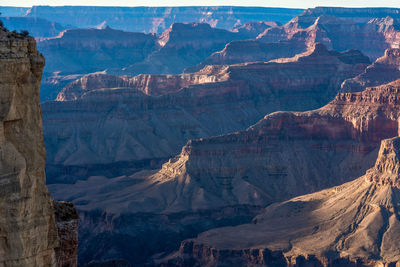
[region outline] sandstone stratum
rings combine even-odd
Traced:
[[[0,127],[0,211],[1,215],[0,222],[0,266],[56,266],[60,258],[55,249],[63,250],[64,244],[59,240],[57,224],[64,222],[61,220],[56,223],[55,213],[50,195],[45,184],[45,151],[42,128],[40,102],[40,81],[45,61],[43,57],[36,49],[36,43],[33,38],[10,32],[0,26],[0,100],[1,104],[0,113],[1,122]],[[68,259],[71,267],[76,266],[77,260],[76,255]]]

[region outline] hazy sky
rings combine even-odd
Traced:
[[[5,6],[21,6],[44,5],[86,5],[109,6],[177,6],[200,5],[228,5],[251,6],[282,7],[290,7],[305,8],[319,6],[335,6],[358,7],[400,7],[400,0],[188,0],[111,0],[33,0],[0,0],[0,5]]]

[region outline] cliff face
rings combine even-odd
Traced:
[[[0,32],[0,71],[1,103],[0,116],[1,120],[0,129],[0,164],[1,176],[0,199],[0,211],[2,215],[0,219],[0,265],[9,266],[56,266],[54,248],[58,245],[56,225],[50,196],[45,185],[45,152],[42,131],[41,112],[39,102],[39,96],[40,81],[44,64],[44,59],[36,49],[36,44],[33,38],[11,33],[1,27]]]
[[[394,80],[400,78],[400,49],[388,49],[382,57],[378,59],[371,65],[366,68],[364,72],[357,76],[353,78],[346,80],[342,85],[341,92],[358,92],[362,91],[367,87],[380,85]]]
[[[173,76],[141,75],[133,78],[108,76],[88,76],[67,87],[60,96],[60,100],[79,99],[72,101],[64,101],[50,102],[42,104],[45,129],[45,138],[48,154],[48,180],[62,182],[84,178],[95,174],[94,171],[112,176],[133,172],[144,167],[158,167],[159,163],[179,153],[180,149],[188,140],[236,131],[254,124],[266,114],[280,109],[303,110],[322,106],[334,97],[344,79],[359,74],[365,67],[365,58],[357,59],[353,62],[346,62],[353,55],[330,52],[320,46],[306,54],[285,63],[273,62],[269,63],[247,64],[222,67],[208,67],[197,73]],[[120,81],[125,88],[103,89],[104,86],[121,85],[113,81]]]
[[[162,48],[152,54],[142,62],[135,64],[124,69],[121,73],[132,75],[143,73],[148,74],[175,74],[182,73],[185,68],[198,64],[214,52],[221,50],[229,41],[246,39],[246,35],[238,32],[233,32],[222,29],[212,28],[209,24],[203,23],[174,23],[159,36],[158,43]]]
[[[60,72],[64,74],[86,73],[105,70],[111,68],[121,68],[130,64],[144,60],[156,47],[156,36],[149,34],[126,32],[112,29],[108,27],[104,29],[77,29],[65,30],[57,37],[41,39],[38,43],[39,50],[42,51],[48,62],[45,69],[46,73]]]
[[[164,95],[177,92],[183,88],[191,85],[215,82],[226,81],[230,75],[224,71],[228,67],[208,67],[197,73],[192,74],[172,75],[158,75],[142,74],[133,77],[127,76],[115,76],[102,73],[87,74],[81,78],[76,80],[65,86],[57,96],[56,101],[63,101],[76,100],[82,97],[87,93],[91,91],[109,88],[119,88],[134,89],[142,92],[147,95],[155,96]]]
[[[268,28],[281,26],[282,25],[278,22],[270,21],[260,21],[256,22],[248,22],[242,25],[234,27],[231,31],[236,32],[243,34],[241,35],[246,35],[247,39],[252,39],[256,38],[259,34],[263,33]]]
[[[238,64],[248,62],[264,62],[275,59],[291,57],[303,52],[307,49],[305,45],[290,41],[280,41],[276,43],[266,43],[256,40],[241,40],[229,42],[222,50],[212,54],[199,64],[186,68],[184,72],[194,72],[208,65]]]
[[[351,11],[345,10],[345,13],[335,12],[335,9],[324,8],[307,10],[283,26],[276,25],[265,29],[265,31],[254,37],[256,40],[234,41],[227,44],[223,50],[214,53],[197,66],[188,68],[186,72],[197,70],[203,66],[209,64],[235,64],[247,62],[262,61],[266,61],[283,57],[290,57],[296,54],[306,51],[316,43],[322,43],[330,49],[338,51],[343,51],[351,49],[356,49],[368,56],[373,60],[383,56],[385,49],[392,48],[398,48],[400,36],[399,29],[398,15],[395,11],[391,12],[388,10],[372,10],[368,13],[362,10],[354,9],[354,14],[349,15]],[[243,29],[252,30],[251,24],[247,26],[244,24]]]
[[[376,17],[370,16],[368,21],[360,23],[354,22],[358,17],[346,18],[323,14],[319,16],[309,15],[306,11],[283,26],[268,29],[257,37],[257,40],[264,42],[276,42],[280,40],[290,40],[290,41],[306,47],[312,46],[316,42],[320,42],[326,45],[330,49],[341,51],[349,49],[355,49],[359,50],[374,60],[379,57],[383,56],[385,49],[392,48],[399,48],[398,46],[400,37],[398,20],[394,17]]]
[[[192,266],[204,266],[251,265],[255,264],[268,265],[278,262],[282,265],[295,266],[307,264],[314,266],[394,266],[400,264],[400,245],[398,237],[400,232],[399,210],[400,190],[400,137],[382,141],[377,160],[374,167],[368,170],[365,175],[349,183],[312,194],[299,197],[267,207],[263,213],[253,219],[253,223],[234,227],[214,229],[210,231],[203,233],[196,239],[183,242],[178,254],[165,261],[164,266],[184,266],[188,263]]]
[[[55,37],[66,28],[61,25],[47,20],[43,18],[16,17],[4,17],[0,19],[3,21],[5,27],[11,31],[12,30],[20,31],[23,30],[28,30],[31,35],[35,37]]]

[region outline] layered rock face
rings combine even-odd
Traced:
[[[399,48],[400,28],[397,16],[391,17],[386,16],[382,17],[375,17],[371,14],[368,21],[361,23],[356,23],[357,17],[346,18],[341,18],[329,15],[323,14],[319,16],[310,15],[306,10],[303,14],[293,19],[282,27],[276,27],[268,29],[257,37],[257,40],[264,42],[276,42],[280,40],[288,40],[308,47],[316,42],[320,42],[326,45],[330,49],[341,51],[349,49],[355,49],[359,50],[374,60],[379,57],[383,56],[385,49],[390,48]]]
[[[2,215],[0,219],[0,266],[56,266],[54,248],[58,246],[57,231],[50,196],[45,185],[45,152],[42,131],[41,113],[39,102],[39,96],[40,81],[44,64],[44,58],[36,49],[36,44],[33,38],[11,33],[0,27],[0,71],[1,103],[0,116],[1,120],[0,129],[0,170],[1,174],[0,201],[0,211]]]
[[[131,75],[143,73],[148,74],[177,74],[182,73],[185,68],[198,64],[204,60],[214,52],[221,50],[230,41],[235,40],[246,39],[248,35],[237,32],[233,32],[221,29],[212,28],[209,24],[203,23],[174,23],[158,37],[158,43],[161,47],[159,50],[153,53],[143,62],[135,64],[124,69],[123,73]]]
[[[270,21],[260,21],[258,22],[248,22],[242,25],[234,27],[232,30],[233,32],[237,32],[243,35],[247,35],[245,36],[249,39],[253,39],[256,38],[259,34],[263,33],[266,29],[268,29],[272,27],[277,27],[282,25],[278,22]]]
[[[398,8],[352,8],[330,7],[317,7],[315,8],[311,8],[304,11],[303,14],[304,17],[316,18],[323,15],[335,16],[341,19],[353,21],[357,23],[366,23],[372,19],[379,18],[384,18],[388,16],[398,19],[400,19],[399,10]]]
[[[373,60],[382,56],[386,48],[399,48],[399,37],[400,39],[398,16],[396,12],[383,13],[383,11],[371,10],[371,13],[359,13],[360,17],[357,16],[359,9],[354,9],[355,14],[350,16],[329,9],[321,8],[314,10],[308,10],[299,15],[283,26],[276,25],[265,29],[265,31],[257,36],[253,37],[256,40],[234,41],[227,44],[223,50],[214,53],[199,65],[195,67],[188,68],[186,72],[197,70],[206,65],[211,64],[233,64],[258,61],[266,61],[283,57],[290,57],[307,50],[318,42],[322,43],[330,49],[340,51],[344,51],[350,49],[356,49],[361,51]],[[237,28],[238,32],[241,28],[244,34],[246,28],[251,33],[253,28],[250,25]],[[387,17],[391,15],[394,17]]]
[[[78,73],[85,73],[99,71],[106,69],[126,66],[144,60],[156,47],[156,36],[149,34],[125,32],[108,28],[102,29],[74,29],[63,31],[58,37],[42,39],[38,43],[38,47],[46,57],[48,62],[46,66],[45,71],[49,73],[60,72],[71,74]]]
[[[385,51],[384,56],[380,58],[375,62],[371,65],[366,68],[364,72],[357,76],[349,79],[345,81],[342,85],[341,92],[359,92],[365,90],[367,87],[372,86],[380,85],[400,78],[400,49],[389,49]]]
[[[207,65],[214,65],[237,64],[248,62],[264,62],[275,59],[292,57],[303,52],[307,49],[304,45],[300,45],[296,42],[288,41],[280,41],[276,43],[266,43],[255,40],[240,40],[230,42],[225,46],[223,50],[216,52],[212,54],[199,64],[186,68],[184,72],[194,72],[199,70]]]
[[[147,95],[152,96],[159,96],[177,92],[183,88],[191,85],[227,81],[229,74],[225,71],[228,67],[211,67],[211,66],[196,73],[191,74],[171,75],[158,75],[142,74],[134,77],[126,76],[115,76],[102,73],[87,74],[81,78],[76,80],[65,86],[57,96],[56,101],[65,101],[76,100],[82,97],[88,92],[108,88],[118,88],[135,89],[142,92]]]
[[[102,173],[112,177],[136,171],[145,167],[158,167],[159,163],[178,153],[187,140],[216,135],[239,130],[254,124],[266,114],[278,110],[306,110],[322,106],[334,97],[344,79],[360,74],[365,67],[365,57],[355,57],[350,53],[329,52],[322,46],[318,45],[310,52],[282,63],[277,62],[236,65],[225,67],[208,67],[196,74],[173,76],[139,76],[129,79],[104,76],[94,76],[83,78],[64,90],[59,99],[79,99],[72,101],[64,101],[50,102],[42,104],[45,129],[45,140],[48,154],[47,161],[48,181],[62,183]],[[135,86],[126,88],[102,89],[110,80],[122,82],[124,79]],[[100,84],[99,88],[86,88],[84,84]],[[161,95],[164,91],[170,93]]]
[[[305,265],[320,266],[393,266],[400,264],[400,245],[399,241],[400,229],[399,212],[400,190],[400,138],[382,140],[379,153],[374,167],[367,171],[365,175],[349,183],[312,194],[299,197],[267,207],[263,213],[253,219],[252,224],[216,229],[203,233],[196,239],[183,242],[178,253],[167,260],[163,265],[176,266],[204,266],[259,265],[268,266],[272,264],[291,266]]]
[[[57,7],[43,6],[34,6],[26,12],[26,17],[43,18],[57,22],[63,25],[73,25],[80,28],[92,28],[98,25],[106,24],[116,29],[134,32],[148,32],[161,33],[170,27],[171,24],[179,22],[187,22],[208,23],[215,27],[229,30],[236,26],[247,22],[260,21],[278,21],[281,23],[285,23],[303,11],[299,9],[269,8],[257,7],[210,7],[206,6],[190,7],[104,7],[88,6],[84,7],[72,6],[61,6]]]
[[[4,24],[4,26],[10,30],[14,30],[19,31],[24,30],[28,30],[31,35],[37,37],[55,37],[66,28],[61,25],[47,20],[43,18],[18,17],[5,17],[0,19]],[[3,12],[3,7],[2,10]]]
[[[120,69],[136,62],[142,61],[152,52],[157,48],[156,36],[148,34],[125,32],[108,28],[103,29],[76,29],[63,31],[58,37],[41,39],[38,43],[39,50],[43,53],[47,60],[44,77],[42,82],[41,95],[42,101],[47,100],[53,100],[60,91],[66,85],[65,81],[70,82],[78,77],[91,72],[102,71],[112,68]]]

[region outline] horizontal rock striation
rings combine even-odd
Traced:
[[[342,85],[341,92],[359,92],[365,90],[367,87],[380,85],[394,80],[400,78],[400,68],[399,70],[400,62],[400,49],[388,49],[385,51],[385,55],[378,59],[371,65],[366,68],[364,72],[357,76],[349,79],[345,81]]]
[[[121,30],[134,32],[161,33],[170,27],[171,24],[176,23],[189,22],[208,23],[215,27],[229,30],[236,26],[247,22],[260,21],[278,21],[281,23],[285,23],[303,11],[299,9],[271,8],[259,7],[238,7],[228,6],[212,7],[208,6],[176,7],[117,7],[73,6],[54,7],[46,6],[34,6],[23,13],[28,17],[37,18],[45,18],[49,20],[57,22],[63,25],[73,25],[80,28],[91,28],[106,24],[113,28]],[[9,7],[4,14],[8,14]]]
[[[36,49],[36,43],[33,38],[11,33],[0,26],[0,99],[1,103],[0,112],[0,215],[0,266],[56,266],[56,261],[54,248],[58,246],[57,232],[52,204],[49,193],[45,185],[45,151],[42,130],[41,112],[39,102],[40,81],[44,65],[44,58]]]
[[[400,160],[400,138],[383,139],[375,165],[363,176],[349,183],[312,194],[298,197],[282,203],[274,204],[266,208],[264,212],[253,219],[252,224],[216,229],[203,233],[198,238],[183,242],[178,253],[166,260],[163,266],[185,266],[189,264],[193,266],[265,265],[276,264],[290,266],[306,265],[319,266],[394,266],[400,264],[400,246],[398,238],[400,231],[399,210]]]
[[[57,96],[56,101],[62,101],[77,100],[90,91],[111,88],[125,88],[134,89],[142,92],[147,95],[158,96],[177,92],[183,88],[191,85],[215,82],[224,81],[228,80],[229,74],[224,71],[227,67],[208,67],[197,73],[192,74],[172,75],[141,74],[133,77],[127,76],[117,76],[101,73],[88,74],[79,79],[72,82],[63,88]]]
[[[185,68],[198,64],[204,60],[214,52],[221,50],[229,41],[246,39],[248,35],[237,32],[233,32],[222,29],[212,28],[211,25],[204,23],[174,23],[158,37],[158,43],[161,48],[150,55],[144,61],[128,66],[121,71],[115,70],[114,73],[121,74],[135,75],[140,74],[181,74]]]
[[[113,68],[121,68],[137,62],[143,61],[148,55],[156,49],[156,36],[151,34],[136,33],[117,30],[107,27],[104,29],[71,29],[61,32],[59,36],[51,38],[44,38],[38,42],[38,48],[44,55],[48,62],[45,69],[46,73],[60,72],[64,74],[88,73]]]
[[[66,28],[58,23],[56,23],[49,21],[44,18],[17,17],[7,17],[9,16],[1,18],[1,20],[7,29],[12,30],[20,31],[24,30],[28,30],[32,36],[41,38],[46,37],[55,37]]]
[[[366,66],[364,59],[347,62],[346,58],[353,58],[352,54],[330,52],[318,45],[314,50],[287,63],[268,63],[246,64],[223,67],[208,67],[198,73],[173,76],[149,76],[143,75],[128,79],[129,88],[100,89],[124,78],[100,75],[88,76],[67,87],[59,98],[74,99],[80,96],[77,100],[49,102],[42,104],[45,129],[45,138],[48,154],[48,176],[50,182],[64,182],[95,175],[91,170],[99,170],[111,177],[132,172],[145,166],[157,166],[160,162],[178,154],[181,148],[188,140],[236,131],[254,124],[266,114],[280,109],[293,110],[305,110],[322,106],[334,97],[344,79],[358,75]],[[188,83],[196,83],[183,88]]]

